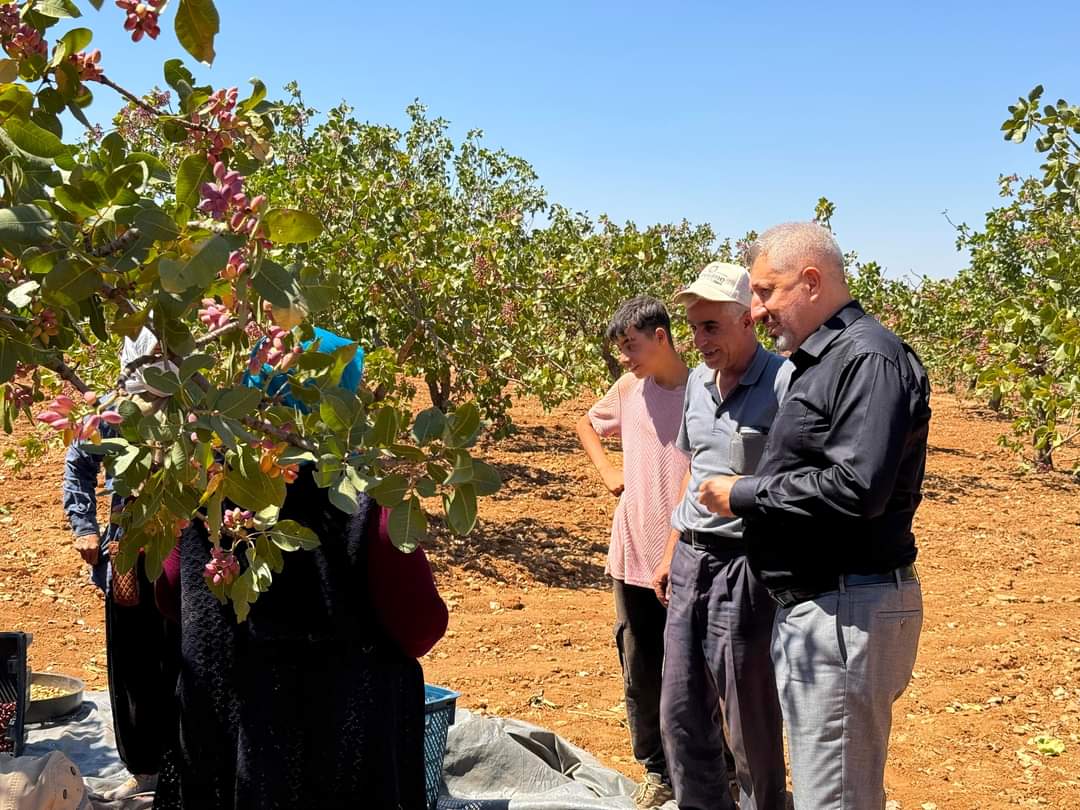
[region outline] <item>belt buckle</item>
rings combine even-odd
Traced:
[[[794,606],[797,602],[794,593],[789,589],[778,591],[770,591],[770,594],[775,602],[782,608],[786,608]]]

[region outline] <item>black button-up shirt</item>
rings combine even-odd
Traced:
[[[930,415],[928,377],[915,353],[852,300],[805,340],[790,358],[794,366],[789,389],[779,409],[756,474],[736,481],[730,497],[732,511],[744,520],[744,534],[751,566],[770,589],[835,590],[838,576],[847,573],[882,573],[913,562],[917,553],[911,527],[915,510],[920,502]]]

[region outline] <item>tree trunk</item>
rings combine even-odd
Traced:
[[[428,372],[425,379],[433,405],[445,413],[449,411],[452,403],[450,397],[450,380],[449,369],[444,372],[439,373],[433,372]]]
[[[607,368],[611,381],[613,382],[619,379],[625,371],[610,350],[608,342],[601,349],[601,354]]]

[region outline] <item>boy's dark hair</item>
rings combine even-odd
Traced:
[[[638,296],[623,303],[614,314],[607,328],[606,336],[609,341],[616,341],[632,327],[640,331],[649,333],[650,337],[657,327],[664,329],[670,342],[671,336],[671,326],[670,317],[663,303],[651,296]]]

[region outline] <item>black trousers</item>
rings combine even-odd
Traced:
[[[176,744],[178,733],[178,717],[176,709],[176,691],[179,668],[179,628],[164,618],[155,604],[153,583],[147,579],[141,556],[138,562],[140,602],[132,606],[115,605],[110,590],[105,603],[109,690],[113,715],[114,731],[119,756],[132,774],[158,774],[164,753]]]
[[[617,618],[614,632],[624,679],[624,690],[627,714],[634,756],[648,772],[661,774],[667,779],[667,768],[660,730],[660,699],[664,653],[664,635],[666,611],[651,588],[629,585],[618,579],[613,579],[613,591]]]

